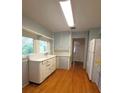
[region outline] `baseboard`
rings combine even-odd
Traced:
[[[21,87],[23,88],[29,84],[29,82],[28,82]]]

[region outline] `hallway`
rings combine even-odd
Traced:
[[[95,84],[90,82],[88,79],[87,73],[83,69],[83,67],[81,63],[76,63],[74,67],[70,67],[72,68],[69,70],[58,69],[43,82],[42,84],[38,85],[32,83],[22,89],[23,93],[99,93],[99,92],[96,85]]]

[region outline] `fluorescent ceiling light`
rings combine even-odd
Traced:
[[[69,27],[73,27],[74,25],[74,23],[72,11],[71,4],[70,0],[62,0],[64,1],[60,1],[60,5],[64,14],[64,15],[69,26]]]

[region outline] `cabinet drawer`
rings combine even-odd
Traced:
[[[50,62],[49,60],[45,60],[47,61],[43,61],[42,64],[46,65],[51,63]]]
[[[45,67],[49,68],[51,65],[52,64],[49,63],[45,64]]]

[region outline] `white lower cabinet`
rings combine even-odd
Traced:
[[[40,84],[40,83],[46,79],[50,74],[56,70],[56,57],[52,57],[52,58],[39,62],[34,61],[30,61],[29,64],[29,81]]]
[[[51,72],[54,72],[56,69],[57,68],[56,63],[56,58],[54,58],[51,60],[53,63],[51,66],[51,70],[50,68]]]

